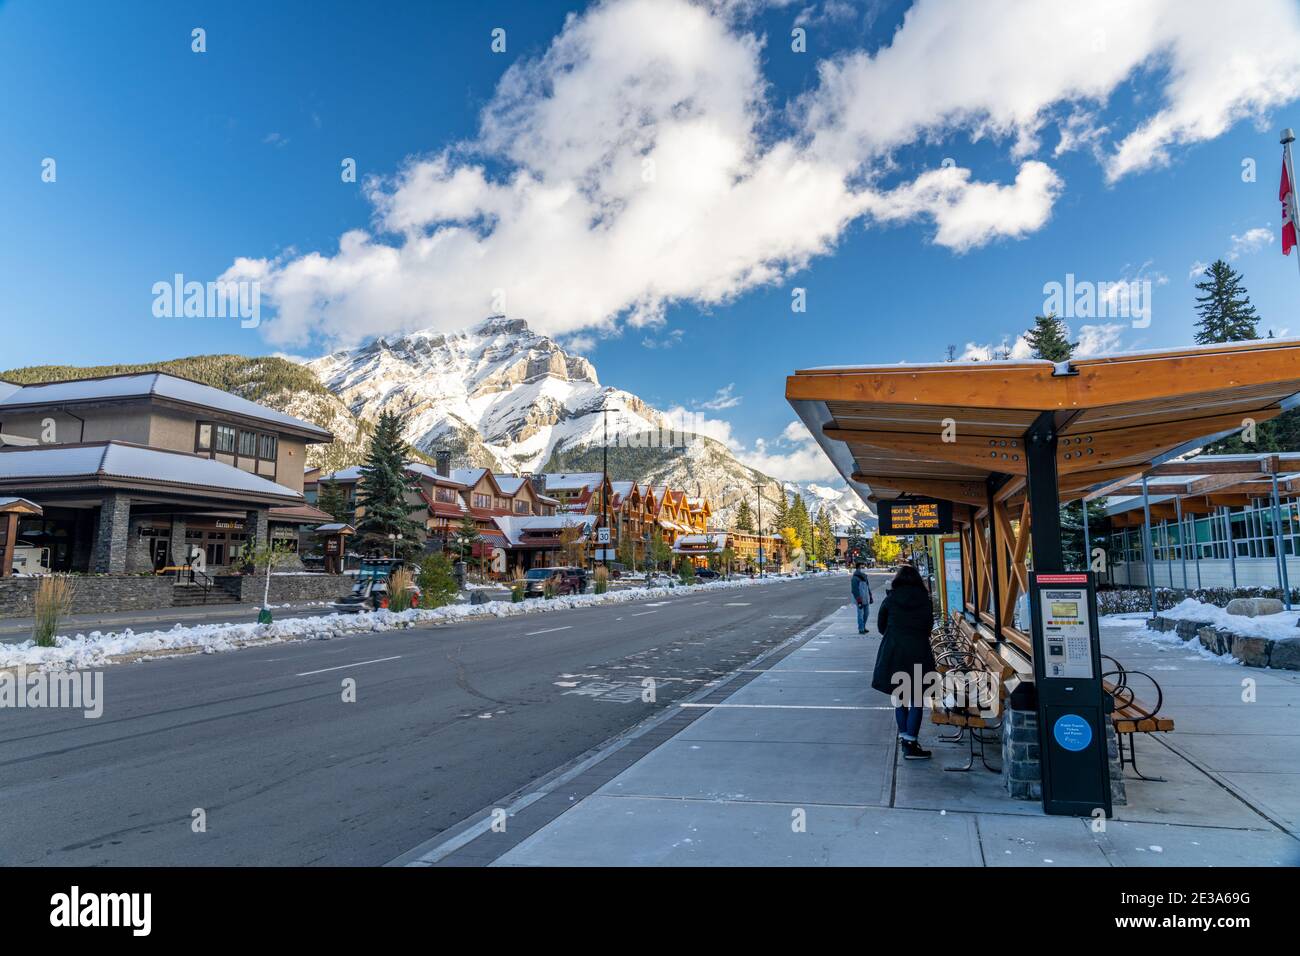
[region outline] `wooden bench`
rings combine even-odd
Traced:
[[[943,742],[958,742],[965,736],[968,743],[968,762],[963,766],[943,768],[948,771],[965,772],[973,769],[978,744],[978,755],[985,768],[995,773],[1001,770],[988,764],[985,745],[993,742],[980,731],[1001,729],[1001,703],[1006,694],[1005,680],[1013,670],[987,643],[980,634],[963,623],[948,620],[935,629],[930,638],[939,674],[973,675],[980,684],[991,680],[998,706],[995,716],[968,704],[949,706],[945,703],[929,708],[933,724],[955,728],[957,735],[938,737]]]
[[[1175,728],[1174,719],[1159,715],[1163,702],[1163,693],[1157,681],[1147,673],[1127,669],[1113,657],[1103,654],[1103,660],[1109,662],[1115,669],[1103,672],[1103,687],[1114,703],[1110,721],[1116,732],[1121,768],[1129,764],[1138,778],[1155,782],[1163,782],[1163,778],[1145,776],[1136,765],[1135,734],[1143,733],[1172,732]],[[1155,692],[1155,705],[1150,704],[1138,698],[1129,683],[1129,678],[1139,676],[1150,682]],[[1127,755],[1125,749],[1125,737],[1128,738]]]

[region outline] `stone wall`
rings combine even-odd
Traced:
[[[1041,745],[1036,711],[1008,709],[1004,713],[1001,735],[1003,783],[1013,799],[1042,800],[1042,788]],[[1122,767],[1119,760],[1118,737],[1112,723],[1107,719],[1106,723],[1109,772],[1112,806],[1126,805],[1126,793]]]
[[[146,575],[75,575],[71,614],[86,614],[136,610],[149,610],[172,607],[174,584],[171,579]],[[36,577],[0,577],[0,617],[31,617],[34,613],[34,596],[40,580]]]
[[[1172,632],[1187,642],[1196,641],[1215,654],[1232,656],[1247,666],[1300,670],[1300,636],[1275,639],[1235,634],[1231,629],[1217,626],[1211,622],[1204,622],[1157,617],[1147,621],[1147,628],[1161,632]]]
[[[272,574],[269,600],[271,604],[301,603],[312,601],[331,601],[343,596],[349,592],[355,579],[351,576],[318,573],[282,574]],[[265,586],[264,574],[222,576],[216,578],[217,583],[239,597],[241,603],[261,605]]]

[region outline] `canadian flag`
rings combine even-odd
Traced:
[[[1283,205],[1282,214],[1282,250],[1284,255],[1289,255],[1291,248],[1297,244],[1297,231],[1293,201],[1294,195],[1290,181],[1284,154],[1282,174],[1279,197]]]

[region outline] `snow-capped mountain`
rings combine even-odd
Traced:
[[[810,515],[814,521],[825,508],[831,524],[836,530],[852,530],[864,527],[874,532],[876,525],[876,514],[853,490],[845,486],[834,487],[815,483],[805,483],[798,486]]]
[[[549,337],[533,332],[525,321],[497,316],[460,333],[416,332],[391,340],[381,338],[361,348],[341,350],[305,364],[361,423],[373,422],[385,410],[400,413],[407,421],[407,441],[429,455],[439,447],[451,448],[454,463],[514,472],[599,470],[608,425],[610,475],[678,487],[710,498],[718,526],[726,526],[743,496],[754,507],[759,486],[768,505],[782,492],[780,482],[741,463],[724,444],[690,432],[689,423],[674,419],[626,391],[602,385],[590,360],[568,353]],[[849,489],[810,485],[803,491],[812,511],[827,506],[834,526],[850,527],[858,514],[871,515]]]

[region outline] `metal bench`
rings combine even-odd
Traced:
[[[1102,660],[1108,662],[1115,669],[1103,672],[1103,687],[1114,703],[1111,721],[1116,732],[1121,768],[1131,766],[1135,775],[1140,779],[1155,782],[1164,782],[1164,778],[1146,777],[1137,766],[1135,743],[1137,733],[1171,732],[1175,729],[1174,719],[1158,715],[1163,704],[1163,693],[1158,682],[1147,673],[1128,669],[1116,659],[1104,654]],[[1155,692],[1155,704],[1151,705],[1138,698],[1129,682],[1132,677],[1140,677],[1150,682]],[[1125,749],[1125,737],[1128,738],[1127,755]]]

